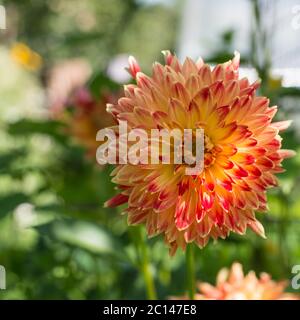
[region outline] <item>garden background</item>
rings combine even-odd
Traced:
[[[262,79],[261,93],[271,98],[272,104],[280,107],[276,119],[294,119],[293,125],[283,135],[283,148],[299,150],[300,137],[300,1],[268,1],[136,0],[45,0],[8,0],[1,3],[6,9],[6,29],[0,31],[0,264],[6,267],[8,289],[0,291],[0,299],[145,299],[146,295],[139,254],[135,247],[137,241],[146,241],[149,270],[153,275],[159,298],[183,294],[186,289],[184,255],[180,250],[171,258],[161,236],[146,240],[145,229],[140,228],[140,239],[136,239],[126,222],[126,216],[120,215],[121,210],[104,208],[103,203],[116,193],[110,178],[111,166],[100,167],[95,160],[92,124],[84,122],[88,129],[82,133],[74,123],[72,105],[99,101],[99,108],[105,109],[105,101],[116,98],[122,89],[122,84],[131,81],[124,70],[128,55],[133,55],[138,59],[146,73],[150,72],[152,63],[163,59],[161,51],[167,49],[177,53],[180,59],[188,55],[195,59],[200,55],[208,62],[215,64],[232,58],[235,49],[241,52],[242,71],[250,77]],[[276,279],[292,279],[291,266],[300,263],[300,153],[284,162],[286,172],[279,175],[280,186],[268,192],[270,212],[258,216],[265,226],[267,239],[262,239],[248,231],[246,236],[232,235],[227,239],[196,250],[196,278],[214,283],[218,270],[237,261],[242,263],[245,270],[266,271]]]

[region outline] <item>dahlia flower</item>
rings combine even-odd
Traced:
[[[284,293],[284,291],[287,286],[287,281],[281,281],[277,282],[273,280],[269,274],[265,273],[261,273],[258,279],[254,271],[250,271],[247,275],[244,275],[242,267],[240,263],[234,263],[231,268],[230,271],[225,268],[220,270],[217,276],[216,286],[204,282],[198,284],[199,293],[195,295],[195,300],[300,300],[300,295],[289,293]],[[182,297],[179,299],[187,299],[186,297]],[[173,297],[171,299],[177,299],[179,298]]]
[[[98,99],[93,98],[90,92],[87,88],[83,87],[77,89],[72,95],[67,103],[70,107],[65,109],[64,112],[54,115],[60,120],[66,124],[66,129],[71,136],[75,138],[75,140],[87,149],[89,156],[94,157],[99,143],[94,139],[99,129],[115,124],[111,115],[106,112],[106,103],[116,101],[117,97],[113,94],[102,94],[100,98]]]
[[[248,227],[261,236],[265,237],[263,225],[256,219],[255,211],[267,211],[266,189],[277,185],[275,174],[283,171],[281,164],[282,160],[293,155],[293,151],[281,149],[281,138],[278,132],[289,127],[290,121],[271,122],[277,110],[276,106],[269,107],[269,100],[265,97],[256,95],[256,91],[259,86],[258,82],[250,84],[247,78],[238,79],[239,55],[237,52],[234,59],[211,68],[200,59],[196,62],[187,57],[182,65],[169,51],[164,51],[165,65],[154,63],[152,75],[148,76],[143,73],[135,59],[130,57],[128,70],[137,83],[124,86],[125,96],[119,99],[116,105],[109,104],[107,108],[117,121],[127,121],[129,129],[140,128],[150,130],[154,128],[179,129],[191,129],[200,128],[204,129],[204,169],[200,174],[189,176],[184,174],[187,164],[118,164],[113,173],[113,182],[119,185],[120,193],[107,202],[105,206],[116,206],[127,203],[128,224],[145,224],[149,237],[162,233],[170,249],[170,254],[174,254],[179,246],[184,250],[187,243],[195,242],[199,247],[204,247],[210,239],[226,238],[231,231],[243,235]]]

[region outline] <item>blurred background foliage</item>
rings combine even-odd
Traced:
[[[76,98],[75,105],[104,107],[104,100],[120,94],[121,87],[115,80],[130,81],[122,74],[115,77],[115,70],[128,54],[136,55],[146,71],[150,71],[152,62],[161,59],[160,51],[167,48],[173,50],[177,47],[183,1],[92,0],[88,1],[66,0],[28,1],[8,0],[2,1],[7,11],[7,30],[1,30],[0,61],[0,238],[0,263],[7,269],[7,290],[0,292],[0,298],[7,299],[129,299],[146,297],[143,280],[139,272],[139,259],[131,230],[126,224],[126,217],[120,215],[120,210],[103,208],[103,203],[115,193],[109,175],[113,167],[99,167],[85,140],[87,132],[72,134],[69,127],[74,115],[74,100],[68,98],[83,86],[86,91]],[[197,278],[213,283],[218,270],[236,260],[244,264],[244,270],[269,271],[276,279],[291,278],[291,266],[300,262],[300,173],[300,153],[295,158],[285,161],[286,172],[280,175],[280,187],[269,192],[270,213],[259,217],[264,222],[268,239],[264,240],[250,233],[243,237],[232,235],[228,240],[209,245],[203,250],[196,250]],[[293,118],[299,108],[300,92],[298,87],[284,88],[280,80],[271,76],[267,49],[262,51],[267,55],[262,63],[256,59],[256,50],[265,44],[258,35],[261,29],[254,28],[249,36],[251,50],[243,56],[243,63],[255,67],[262,80],[262,93],[269,95],[272,103],[280,105],[277,119]],[[171,259],[161,237],[147,240],[142,228],[141,235],[148,244],[148,255],[159,298],[182,294],[185,289],[183,252],[179,252]],[[222,62],[232,56],[235,31],[230,29],[220,35],[220,45],[205,59],[212,63]],[[284,147],[299,150],[299,128],[294,126],[284,134]],[[260,26],[259,5],[253,0],[255,25]]]

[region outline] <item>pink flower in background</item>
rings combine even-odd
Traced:
[[[225,268],[220,270],[217,276],[216,285],[214,286],[208,283],[200,282],[198,284],[199,293],[196,294],[195,299],[198,300],[299,300],[300,296],[292,293],[283,293],[288,284],[288,281],[274,281],[268,273],[261,273],[259,277],[257,277],[254,271],[250,271],[248,274],[244,275],[242,265],[238,263],[234,263],[229,271]],[[171,298],[176,300],[176,297]],[[181,297],[182,298],[186,299],[186,297]]]
[[[95,157],[97,149],[101,143],[96,141],[96,135],[99,130],[108,126],[113,126],[115,122],[112,116],[106,112],[106,104],[117,101],[118,97],[117,93],[111,92],[102,93],[99,98],[94,98],[88,88],[82,87],[74,91],[72,95],[68,99],[64,108],[60,113],[56,113],[56,117],[66,125],[67,133],[73,137],[76,141],[87,149],[88,154],[91,158]]]
[[[50,111],[53,117],[60,113],[64,108],[71,94],[80,88],[85,85],[91,74],[91,68],[89,64],[86,60],[82,59],[72,59],[59,63],[52,68],[49,73],[47,83],[47,91],[48,103]]]

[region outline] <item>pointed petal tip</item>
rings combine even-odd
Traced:
[[[167,65],[171,65],[173,60],[174,56],[170,51],[171,50],[163,50],[161,51],[165,58],[165,62]]]
[[[161,53],[165,56],[167,56],[172,55],[170,51],[171,50],[162,50]]]
[[[280,155],[283,159],[291,158],[297,155],[297,152],[293,150],[285,149],[281,149],[278,151]]]
[[[128,58],[129,65],[130,64],[137,64],[137,61],[134,56],[130,55]]]
[[[203,61],[202,57],[198,57],[197,62],[196,60],[196,65],[198,68],[199,70],[204,64],[204,59]]]
[[[129,197],[127,195],[123,195],[121,192],[120,194],[118,194],[104,203],[104,208],[111,207],[116,207],[123,204],[127,202]]]
[[[264,239],[267,239],[263,225],[257,220],[253,221],[252,221],[248,223],[249,227],[257,234]]]
[[[128,59],[129,67],[130,68],[124,68],[133,76],[131,77],[136,78],[136,74],[140,71],[141,71],[140,67],[136,59],[131,55],[130,55]]]
[[[293,121],[294,120],[284,120],[286,121],[281,121],[272,123],[271,125],[276,128],[280,131],[287,130],[285,129],[289,128]]]
[[[234,52],[234,57],[232,61],[233,65],[233,66],[236,70],[239,66],[240,64],[240,54],[236,49]]]

